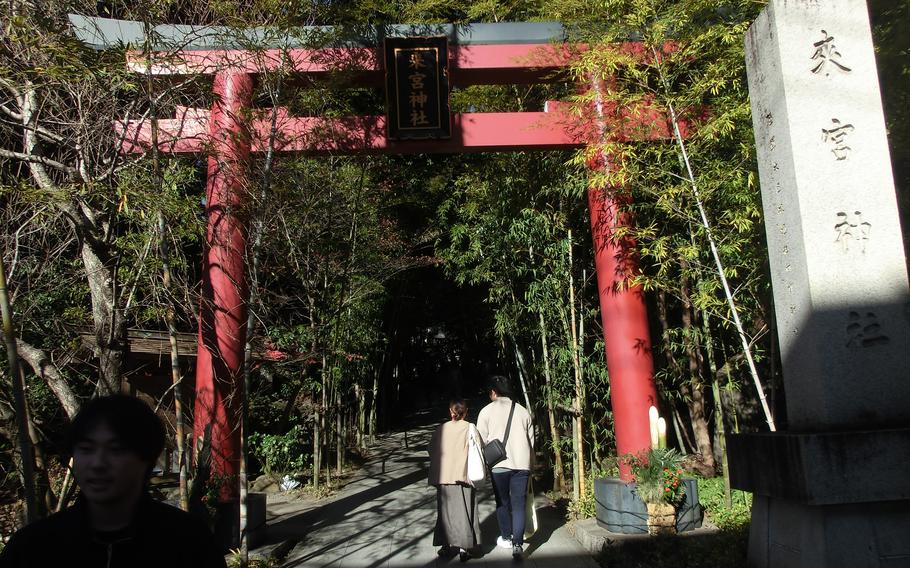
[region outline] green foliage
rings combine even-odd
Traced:
[[[248,441],[250,454],[258,460],[266,474],[276,474],[295,473],[305,469],[311,448],[304,444],[303,428],[297,424],[286,433],[279,435],[260,433],[250,434]]]
[[[200,215],[199,174],[188,160],[176,159],[163,160],[159,180],[151,166],[151,160],[147,158],[128,163],[117,178],[116,193],[119,223],[121,231],[114,242],[121,257],[118,278],[134,286],[132,301],[134,308],[134,326],[156,328],[163,325],[166,311],[174,308],[179,328],[188,331],[195,323],[194,313],[197,307],[194,303],[180,299],[177,290],[185,290],[193,287],[192,280],[197,278],[195,253],[199,250],[204,232],[204,218]],[[167,239],[168,263],[172,279],[171,290],[163,290],[161,279],[163,260],[158,253],[161,238]],[[164,235],[160,235],[157,224],[159,212],[165,219]],[[163,293],[170,301],[162,302]]]
[[[732,508],[728,509],[725,502],[724,489],[724,481],[722,477],[707,478],[697,477],[699,496],[699,500],[708,517],[713,524],[723,530],[736,530],[747,529],[751,518],[751,505],[752,499],[750,494],[739,490],[732,489]]]
[[[910,3],[905,1],[883,0],[870,0],[868,3],[876,55],[876,60],[889,141],[894,179],[901,207],[902,226],[910,227],[910,36],[905,32],[910,23]],[[904,230],[905,251],[910,249],[910,232]]]

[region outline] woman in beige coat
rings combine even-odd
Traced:
[[[474,484],[468,478],[467,467],[470,431],[474,425],[464,419],[467,414],[467,404],[461,400],[453,400],[448,408],[451,420],[438,426],[431,439],[429,450],[430,455],[429,484],[437,487],[437,520],[432,544],[443,547],[438,551],[441,556],[458,554],[463,563],[471,557],[469,551],[480,544],[480,531],[476,511]]]

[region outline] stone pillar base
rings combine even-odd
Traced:
[[[748,550],[748,567],[753,568],[807,568],[812,567],[841,568],[870,567],[910,567],[910,502],[905,501],[827,506],[812,506],[785,499],[754,495]]]
[[[910,463],[910,428],[816,433],[794,433],[788,432],[734,435],[727,438],[733,488],[753,492],[752,520],[749,539],[748,566],[752,568],[852,568],[860,566],[874,568],[910,567],[910,486],[906,479],[906,464]]]

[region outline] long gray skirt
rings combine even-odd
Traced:
[[[476,514],[475,491],[473,487],[456,484],[437,486],[437,519],[433,542],[434,546],[448,545],[469,550],[481,544],[479,522]]]

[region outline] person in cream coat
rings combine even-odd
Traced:
[[[441,546],[439,552],[440,556],[453,556],[457,553],[463,563],[471,557],[470,551],[480,545],[480,534],[479,521],[476,514],[475,491],[473,483],[468,477],[469,436],[473,425],[465,419],[468,409],[464,400],[453,400],[449,406],[450,420],[438,426],[433,435],[429,446],[430,460],[428,483],[437,488],[437,518],[433,542],[434,546]]]

